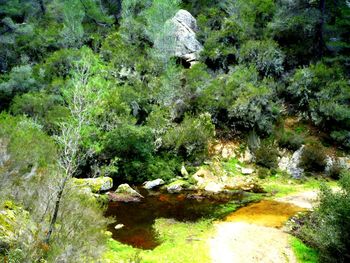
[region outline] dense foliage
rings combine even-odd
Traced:
[[[104,223],[100,218],[98,206],[66,188],[66,183],[72,176],[89,177],[106,174],[119,182],[141,183],[147,179],[162,178],[168,181],[180,174],[182,163],[189,167],[199,165],[208,155],[210,142],[217,136],[246,135],[252,132],[261,137],[276,136],[278,145],[294,151],[305,142],[301,136],[285,132],[274,135],[275,125],[287,115],[296,115],[325,132],[326,141],[345,150],[350,150],[350,87],[349,83],[350,21],[350,6],[347,0],[330,1],[318,0],[193,0],[13,0],[0,2],[0,112],[0,141],[11,156],[9,163],[0,160],[0,168],[16,173],[10,181],[8,171],[0,174],[9,186],[1,183],[0,202],[10,198],[15,204],[30,212],[34,224],[41,224],[37,217],[47,198],[40,195],[57,195],[67,209],[77,209],[76,216],[82,218],[85,212],[96,218],[96,229],[101,229]],[[181,7],[196,17],[198,24],[197,39],[203,46],[198,63],[190,68],[168,51],[173,45],[168,22]],[[50,251],[26,254],[28,258],[58,259],[64,254],[68,257],[84,254],[89,260],[95,256],[80,248],[89,240],[82,237],[83,229],[78,228],[70,248],[66,247],[56,231]],[[264,142],[255,147],[258,165],[269,168],[277,168],[276,143]],[[313,155],[316,146],[309,145],[304,155],[306,169],[318,172],[324,165],[324,161]],[[33,204],[27,204],[30,189],[39,185],[43,188],[49,188],[50,181],[55,181],[55,177],[59,178],[54,193],[42,191],[32,200]],[[68,225],[59,217],[50,224],[68,226],[60,233],[69,235]],[[102,234],[91,235],[89,227],[85,225],[85,233],[95,240],[104,238]],[[39,227],[40,240],[45,241],[43,233],[50,226],[48,218],[45,227]],[[5,188],[18,193],[11,199]],[[59,193],[66,193],[62,200]]]
[[[344,172],[339,182],[340,190],[336,191],[324,186],[321,190],[320,199],[320,203],[316,210],[312,214],[302,229],[300,235],[319,249],[322,261],[327,262],[347,262],[350,257],[349,251],[350,247],[349,240],[350,227],[349,223],[350,211],[350,176],[349,172]]]

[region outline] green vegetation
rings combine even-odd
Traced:
[[[348,171],[343,173],[341,178],[338,183],[340,188],[340,191],[334,191],[325,185],[321,188],[320,203],[307,219],[305,223],[301,228],[300,233],[300,237],[319,250],[321,261],[330,262],[346,262],[349,258],[349,229],[350,225],[348,220],[350,213],[350,174]]]
[[[11,246],[0,237],[0,256],[16,262],[40,262],[71,261],[79,258],[81,262],[96,262],[104,251],[108,238],[104,231],[108,222],[94,195],[73,183],[73,178],[110,177],[117,183],[141,184],[145,181],[161,178],[168,184],[187,172],[184,179],[194,184],[193,174],[204,164],[218,162],[220,167],[212,171],[215,176],[241,176],[241,167],[252,167],[249,177],[262,180],[266,190],[279,196],[317,185],[316,176],[327,176],[337,180],[348,163],[347,158],[350,148],[350,87],[349,83],[350,31],[350,8],[348,0],[327,1],[323,0],[54,0],[1,0],[0,5],[0,203],[2,211],[8,210],[5,204],[10,202],[27,214],[14,230],[17,240]],[[206,261],[205,248],[195,243],[172,245],[165,226],[157,221],[156,228],[166,241],[154,252],[160,262],[177,261],[173,258],[165,259],[166,254],[182,256],[184,261]],[[278,164],[282,157],[289,157],[305,144],[300,164],[310,178],[293,181]],[[223,153],[211,155],[216,140],[223,141],[232,139],[239,144],[226,161]],[[332,249],[341,251],[346,244],[332,237]],[[111,248],[122,255],[127,247],[110,242]],[[184,238],[186,225],[174,224],[180,235],[174,239]],[[129,256],[155,260],[149,252]],[[334,160],[332,168],[327,166],[330,157],[343,156],[342,161]],[[185,255],[181,249],[198,249],[197,253]],[[205,232],[206,224],[199,222],[192,231],[201,229]],[[320,247],[322,258],[329,252],[330,247]],[[345,205],[336,215],[345,213]],[[350,230],[342,229],[345,237]],[[339,198],[328,194],[330,199]]]
[[[303,263],[315,263],[319,262],[319,258],[318,253],[317,251],[305,245],[302,241],[297,238],[293,238],[295,237],[291,238],[291,245],[294,252],[297,258],[298,262]]]
[[[109,241],[109,251],[105,254],[106,262],[117,262],[122,261],[129,262],[165,262],[169,263],[174,262],[184,263],[197,262],[210,262],[209,250],[207,240],[212,232],[213,228],[210,220],[204,220],[194,223],[185,222],[187,223],[180,222],[170,219],[158,219],[154,225],[155,230],[158,234],[162,244],[151,251],[135,249],[129,246],[123,245],[116,241],[112,240]]]

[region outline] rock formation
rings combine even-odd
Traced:
[[[178,57],[184,60],[191,65],[195,64],[199,57],[199,53],[202,51],[203,47],[200,43],[196,38],[196,32],[198,29],[196,20],[188,11],[184,10],[179,10],[174,17],[166,22],[166,25],[169,25],[171,29],[171,36],[174,42],[172,46],[170,47],[171,51],[175,57]]]

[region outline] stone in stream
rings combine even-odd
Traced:
[[[109,200],[113,201],[126,202],[140,202],[143,197],[142,195],[132,188],[127,184],[122,184],[118,186],[117,190],[113,193],[114,192],[109,192],[108,194]]]
[[[156,179],[152,181],[146,181],[143,186],[146,189],[152,189],[159,186],[164,185],[165,183],[163,179]]]
[[[73,182],[77,185],[83,187],[88,187],[90,188],[92,192],[98,192],[110,190],[113,186],[113,182],[112,178],[108,177],[99,177],[95,178],[80,178],[82,179],[73,178]]]
[[[173,182],[166,186],[167,191],[170,193],[177,193],[181,192],[184,188],[187,188],[189,184],[188,183],[188,182],[181,180],[177,180]]]

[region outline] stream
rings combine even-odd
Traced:
[[[171,218],[180,221],[195,221],[205,217],[210,217],[221,205],[233,200],[239,200],[242,196],[238,193],[234,195],[222,195],[218,198],[203,198],[199,193],[191,192],[184,192],[177,194],[170,194],[166,192],[162,192],[148,191],[142,188],[137,189],[144,197],[141,202],[132,203],[116,202],[110,202],[106,214],[107,217],[112,217],[116,220],[113,224],[109,225],[108,229],[112,234],[113,239],[132,246],[143,249],[155,249],[160,243],[152,226],[157,218]],[[117,230],[115,227],[118,224],[124,224],[123,228]]]

